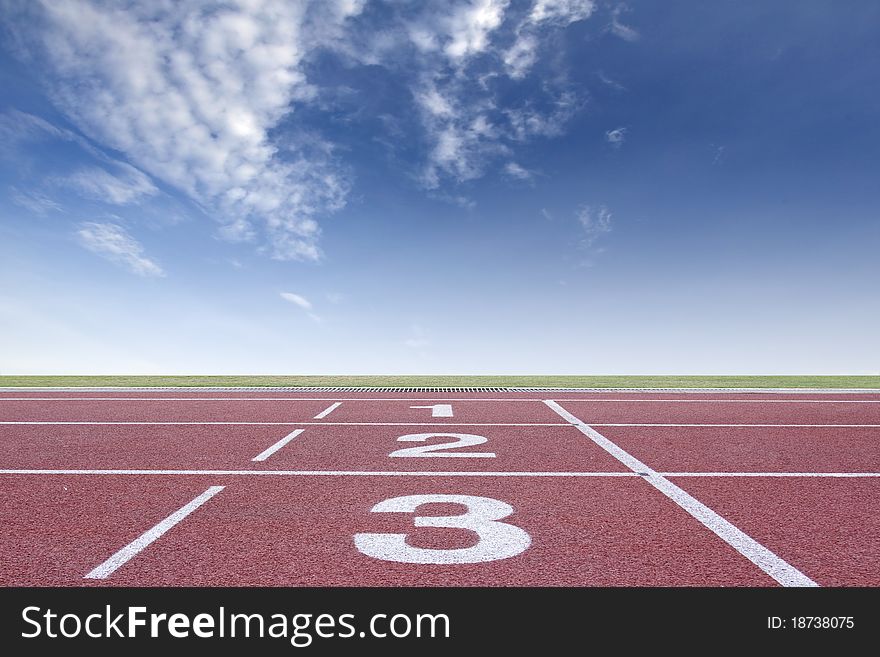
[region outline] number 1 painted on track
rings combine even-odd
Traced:
[[[410,406],[411,409],[432,409],[432,417],[453,417],[452,404],[437,404],[435,405]]]

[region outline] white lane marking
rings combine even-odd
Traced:
[[[202,425],[207,426],[223,425],[236,426],[299,426],[303,425],[316,426],[419,426],[442,427],[456,426],[539,427],[558,427],[569,426],[568,423],[491,423],[469,422],[462,423],[400,422],[306,422],[290,421],[286,422],[204,421],[0,421],[0,425],[84,425],[89,426],[93,425],[176,426]],[[872,426],[870,425],[852,425],[856,426]],[[835,426],[847,426],[845,425],[831,425]]]
[[[298,436],[303,433],[304,429],[296,429],[266,449],[251,460],[254,462],[259,462],[264,461],[276,452],[282,448]]]
[[[545,400],[545,404],[573,425],[596,444],[634,472],[640,473],[645,480],[677,504],[684,510],[772,578],[784,586],[818,586],[818,584],[773,552],[749,536],[704,504],[584,423],[553,400]]]
[[[371,402],[402,401],[417,401],[486,402],[531,402],[542,403],[544,399],[515,397],[507,398],[475,398],[471,397],[453,398],[438,397],[402,398],[353,397],[349,398],[331,397],[130,397],[76,397],[64,396],[42,397],[0,397],[0,402],[9,401],[200,401],[297,401],[348,401]],[[559,398],[558,402],[621,403],[642,403],[646,402],[669,403],[712,403],[791,404],[795,403],[830,404],[880,404],[880,399],[722,399],[646,398]],[[872,392],[868,394],[880,394],[880,392]]]
[[[388,402],[431,402],[435,401],[460,402],[523,402],[544,403],[541,398],[476,398],[419,397],[397,398],[361,397],[342,398],[338,397],[0,397],[0,402],[7,401],[200,401],[294,401],[298,402],[309,401],[329,401]]]
[[[662,475],[666,477],[770,477],[795,478],[799,477],[812,478],[871,478],[880,477],[880,473],[876,472],[847,472],[843,473],[821,472],[663,472]]]
[[[598,399],[580,398],[572,399],[559,399],[558,402],[621,403],[643,403],[647,402],[668,403],[722,403],[740,403],[759,404],[763,403],[778,404],[795,404],[799,403],[824,404],[849,404],[880,403],[880,399],[862,400],[838,400],[804,399],[662,399],[640,398],[604,398]]]
[[[401,477],[411,476],[424,477],[637,477],[636,473],[628,471],[573,472],[511,471],[303,471],[281,470],[159,470],[115,469],[94,470],[82,469],[59,469],[49,470],[27,469],[0,470],[0,475],[152,475],[171,476],[175,475],[246,476],[378,476]]]
[[[452,404],[436,404],[434,405],[428,405],[410,406],[410,409],[432,409],[432,417],[453,417]]]
[[[569,472],[541,471],[306,471],[284,470],[167,470],[133,469],[0,469],[0,475],[165,475],[256,476],[401,476],[444,477],[448,476],[507,477],[634,477],[641,475],[632,471]],[[772,477],[843,478],[880,478],[880,472],[854,472],[840,473],[818,472],[660,472],[663,477]]]
[[[880,424],[734,424],[712,423],[600,423],[591,423],[590,426],[609,427],[715,427],[724,428],[747,427],[759,428],[770,427],[795,428],[829,428],[833,427],[852,428],[879,428]]]
[[[87,579],[105,579],[197,509],[219,492],[223,490],[225,486],[212,486],[204,492],[121,549],[83,577]]]
[[[332,412],[342,404],[342,402],[335,402],[315,416],[313,419],[322,419],[329,415]]]

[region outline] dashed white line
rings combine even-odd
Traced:
[[[335,402],[315,416],[313,419],[322,419],[326,417],[342,404],[342,402]]]
[[[724,518],[660,474],[649,467],[570,413],[553,400],[545,400],[545,404],[573,425],[596,444],[644,479],[772,578],[784,586],[818,586],[817,583],[770,550],[743,532]]]
[[[193,512],[218,493],[223,490],[225,486],[212,486],[204,492],[187,504],[179,509],[117,552],[84,576],[87,579],[105,579]]]
[[[296,429],[269,447],[251,460],[257,462],[265,461],[267,459],[276,452],[282,448],[302,433],[303,433],[304,429]]]

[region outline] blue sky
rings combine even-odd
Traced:
[[[154,2],[0,0],[0,373],[234,373],[643,374],[880,373],[880,202],[877,179],[880,168],[880,5],[874,2],[610,2],[582,0],[465,0],[427,3],[405,0]]]

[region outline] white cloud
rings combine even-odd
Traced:
[[[536,0],[529,13],[520,23],[516,30],[517,37],[512,46],[504,52],[502,56],[508,75],[515,80],[524,78],[538,59],[538,51],[541,45],[539,33],[548,25],[556,28],[563,27],[589,18],[595,8],[595,3],[590,0]]]
[[[589,18],[595,9],[595,2],[591,0],[536,0],[529,15],[529,21],[536,23],[544,21],[558,21],[568,24]]]
[[[111,223],[85,222],[80,225],[76,234],[81,245],[93,252],[109,260],[126,268],[133,273],[145,277],[165,275],[161,267],[154,261],[144,255],[142,245],[130,235],[122,226]]]
[[[290,292],[281,292],[280,294],[281,298],[297,306],[305,311],[309,318],[318,323],[322,321],[320,316],[313,312],[313,304],[306,298],[298,294]]]
[[[111,204],[124,205],[138,202],[144,198],[158,193],[158,189],[144,173],[134,167],[118,162],[119,175],[114,175],[99,167],[90,167],[81,169],[58,181],[75,189],[84,196]]]
[[[306,310],[311,310],[313,307],[312,303],[303,296],[289,292],[281,292],[280,296],[284,299]]]
[[[503,171],[510,177],[520,180],[531,180],[533,176],[532,172],[531,172],[515,162],[511,161],[506,164]]]
[[[57,103],[78,127],[101,143],[121,151],[139,168],[179,189],[214,212],[228,227],[223,234],[229,239],[261,239],[271,256],[281,259],[314,259],[319,258],[317,218],[343,207],[349,187],[346,178],[327,151],[292,148],[292,153],[282,153],[270,141],[269,132],[295,105],[315,95],[302,70],[304,56],[339,37],[338,30],[346,19],[360,10],[361,2],[306,3],[240,0],[219,6],[212,2],[108,4],[91,0],[57,0],[42,2],[42,27],[39,36],[56,74],[52,90]]]
[[[620,148],[626,139],[627,127],[620,127],[612,130],[606,131],[605,135],[606,141],[616,148]]]
[[[486,51],[489,45],[489,34],[501,25],[509,0],[471,0],[454,8],[449,15],[439,21],[445,28],[446,35],[449,39],[444,48],[444,52],[450,59],[459,62],[466,58]]]
[[[600,206],[596,207],[588,205],[583,205],[576,211],[576,217],[583,229],[583,237],[581,243],[586,249],[592,247],[597,240],[604,235],[610,232],[612,228],[612,214],[608,208],[604,206]]]
[[[525,77],[536,61],[538,56],[537,51],[539,44],[538,40],[534,36],[528,35],[524,35],[517,39],[514,43],[503,55],[503,60],[507,70],[507,74],[514,79],[521,79]]]
[[[52,211],[63,212],[63,207],[58,203],[50,198],[39,192],[31,191],[23,191],[13,187],[11,189],[11,200],[17,205],[39,215],[44,215]]]
[[[639,32],[633,28],[624,24],[620,20],[620,16],[623,12],[628,11],[628,7],[624,4],[616,6],[612,12],[612,20],[609,30],[616,36],[626,41],[631,42],[637,41],[640,37]]]

